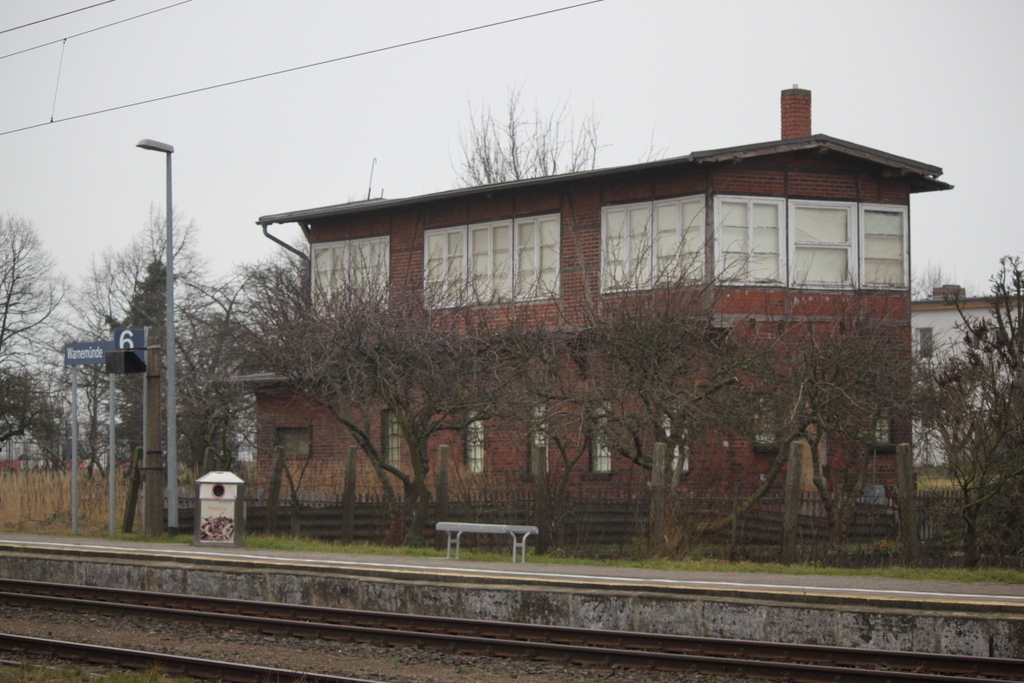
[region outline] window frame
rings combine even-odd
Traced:
[[[684,428],[674,436],[672,419],[670,415],[664,414],[662,418],[662,430],[666,447],[674,440],[675,444],[672,448],[671,459],[669,468],[673,476],[673,483],[678,483],[678,479],[681,475],[690,473],[690,453],[691,455],[689,429]]]
[[[401,431],[399,428],[397,416],[394,410],[388,409],[384,409],[381,413],[381,428],[383,456],[384,461],[390,466],[399,469],[401,465]]]
[[[312,426],[276,426],[274,432],[274,449],[281,448],[284,452],[284,458],[310,458],[313,454],[313,443]],[[287,449],[285,445],[289,446],[296,442],[300,447],[293,452]],[[298,440],[288,437],[300,437]]]
[[[484,420],[475,418],[466,424],[465,432],[464,447],[465,464],[468,471],[473,474],[480,474],[484,472],[486,455],[486,436]]]
[[[613,470],[612,463],[612,452],[608,436],[608,425],[610,417],[610,408],[604,407],[599,410],[594,419],[594,423],[591,427],[589,440],[590,462],[590,472],[597,474],[611,474]]]
[[[922,358],[931,359],[935,354],[935,341],[934,328],[930,326],[926,327],[919,327],[915,328],[915,343],[917,354]]]
[[[631,203],[603,205],[601,211],[600,256],[600,289],[602,293],[612,293],[644,290],[681,281],[702,282],[705,276],[704,270],[706,210],[707,203],[704,193]],[[642,246],[643,251],[637,259],[635,278],[627,272],[624,283],[611,282],[609,239],[609,213],[622,211],[626,213],[625,223],[629,221],[630,211],[646,209],[647,217]],[[695,276],[691,278],[680,269],[673,279],[664,278],[658,267],[659,256],[657,239],[661,231],[656,224],[657,208],[669,205],[678,206],[677,243],[677,254],[692,254],[693,263],[697,264]],[[694,227],[697,231],[699,248],[694,252],[683,252],[681,248],[685,243],[684,237],[689,227],[683,225],[684,217],[683,207],[688,204],[699,205],[696,215],[700,218]],[[630,253],[633,252],[632,232],[626,227]]]
[[[444,308],[456,306],[462,303],[485,304],[554,299],[561,296],[561,255],[562,225],[560,213],[547,213],[424,230],[423,286],[424,299],[428,308]],[[451,257],[448,252],[449,242],[447,236],[453,234],[461,234],[463,266],[461,274],[462,286],[457,292],[453,292],[449,283],[449,268],[446,266],[443,279],[429,280],[430,270],[429,240],[433,236],[444,235],[445,254],[444,259],[446,264]],[[509,227],[509,254],[507,258],[509,283],[508,294],[498,296],[494,287],[494,228]],[[524,293],[520,271],[523,250],[519,246],[521,228],[530,223],[534,224],[536,239],[534,244],[537,279]],[[545,246],[541,239],[541,224],[546,221],[554,221],[556,225],[554,246],[555,250],[553,288],[547,289],[539,286],[539,278],[544,269],[540,267],[541,253]],[[473,231],[487,230],[489,234],[488,257],[488,273],[483,287],[474,282],[473,262],[474,256],[472,239]],[[444,282],[443,296],[433,296],[430,290],[433,282]]]
[[[561,297],[561,249],[562,227],[560,213],[532,216],[525,216],[517,218],[513,221],[512,240],[513,259],[512,268],[512,284],[513,290],[512,299],[518,301],[546,300]],[[540,285],[540,275],[543,271],[541,255],[544,245],[540,240],[541,234],[541,222],[552,219],[556,222],[555,263],[554,286],[552,290],[546,291]],[[534,249],[535,276],[533,285],[526,291],[533,293],[523,293],[520,276],[522,255],[523,251],[520,247],[520,228],[527,223],[534,223],[537,239]]]
[[[322,293],[327,296],[333,296],[337,291],[333,282],[335,249],[346,247],[346,263],[343,269],[347,271],[346,277],[353,278],[354,270],[352,255],[355,249],[364,244],[381,243],[385,246],[382,261],[384,268],[383,279],[374,285],[380,288],[380,293],[386,298],[388,294],[390,283],[390,263],[391,259],[390,244],[390,235],[377,235],[377,236],[327,242],[319,242],[311,245],[312,275],[310,281],[312,294]],[[331,280],[326,286],[322,286],[320,273],[324,270],[319,267],[319,254],[326,251],[330,256],[330,268],[326,269]]]
[[[848,202],[799,199],[788,199],[787,223],[788,261],[790,265],[788,272],[788,286],[795,288],[817,289],[852,290],[859,287],[860,283],[859,253],[860,239],[858,202]],[[809,242],[796,240],[797,225],[796,214],[800,208],[844,210],[847,215],[847,240],[843,242]],[[835,282],[802,280],[798,278],[797,267],[797,251],[802,248],[815,249],[846,250],[848,280],[843,282]]]
[[[907,289],[909,285],[909,214],[907,205],[889,204],[860,203],[858,207],[858,230],[860,246],[860,276],[858,283],[862,288],[871,289]],[[866,241],[867,237],[865,215],[868,212],[898,213],[902,217],[902,238],[903,282],[898,284],[888,283],[869,283],[865,280],[867,276],[866,257]]]
[[[724,195],[714,195],[714,228],[713,253],[716,277],[724,277],[725,269],[725,255],[723,235],[724,219],[721,203],[736,203],[745,202],[747,206],[747,255],[748,261],[745,267],[745,276],[734,281],[730,280],[725,283],[761,286],[786,286],[789,280],[788,269],[789,255],[788,238],[789,215],[787,198],[782,197],[764,196]],[[754,234],[755,226],[752,219],[754,204],[774,205],[777,213],[778,233],[777,255],[779,260],[777,279],[757,279],[750,276],[751,264],[753,260]]]
[[[547,475],[549,471],[550,441],[550,436],[547,406],[537,405],[531,411],[531,423],[527,443],[527,469],[529,474],[534,476]],[[542,471],[537,472],[536,464],[540,464]],[[542,454],[536,455],[539,449],[543,449]]]
[[[468,262],[469,258],[468,249],[469,232],[466,225],[428,230],[424,232],[423,283],[424,300],[428,308],[443,308],[455,306],[462,303],[468,290],[467,278],[469,273]],[[449,264],[454,255],[449,252],[450,241],[447,237],[452,234],[457,234],[461,236],[463,262],[461,272],[462,282],[461,291],[453,292],[453,285],[448,281],[451,269]],[[430,280],[430,253],[429,248],[430,236],[443,236],[445,249],[442,259],[443,278]],[[430,289],[433,282],[441,282],[441,294],[432,293]]]

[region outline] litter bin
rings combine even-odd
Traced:
[[[244,481],[230,472],[216,471],[210,472],[196,480],[196,504],[194,545],[199,546],[244,546],[245,524]]]

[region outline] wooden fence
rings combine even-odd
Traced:
[[[349,540],[359,542],[397,542],[401,540],[399,510],[377,497],[364,496],[352,506],[351,538],[346,539],[345,508],[338,502],[323,500],[305,501],[297,511],[286,501],[281,501],[274,530],[267,528],[267,509],[263,501],[253,499],[247,502],[247,527],[249,531],[284,535],[295,534],[328,540]],[[571,548],[606,546],[622,551],[646,539],[650,504],[648,497],[638,498],[574,498],[550,501],[550,541],[557,546]],[[680,539],[735,546],[779,546],[782,536],[783,508],[781,499],[765,498],[734,523],[709,536],[701,531],[707,523],[728,517],[735,502],[729,499],[679,497],[670,501],[667,531]],[[491,497],[476,496],[471,500],[447,502],[446,521],[523,524],[532,524],[533,501],[531,497],[500,496]],[[850,544],[872,544],[897,538],[898,514],[891,501],[860,501],[851,509],[843,540]],[[827,541],[828,531],[824,512],[818,499],[805,499],[799,517],[799,544],[816,545]],[[189,529],[194,523],[194,509],[189,505],[179,509],[180,528]],[[489,536],[468,539],[470,544],[489,545]],[[926,540],[929,515],[922,515],[922,538]],[[436,518],[436,509],[431,509],[431,519]]]

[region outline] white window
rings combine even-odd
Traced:
[[[348,292],[368,293],[382,296],[386,295],[389,278],[389,236],[313,245],[313,265],[315,273],[314,285],[320,293],[328,296]]]
[[[466,228],[460,228],[428,231],[425,236],[425,279],[424,288],[426,301],[432,306],[448,306],[461,303],[464,294],[466,273],[465,256]]]
[[[861,250],[863,261],[861,270],[863,286],[890,286],[903,287],[907,286],[907,207],[886,205],[861,205],[860,214],[860,223],[862,230],[862,241]]]
[[[465,435],[465,452],[467,469],[472,473],[481,473],[484,471],[485,449],[485,443],[484,424],[482,420],[473,420],[467,425]]]
[[[785,267],[784,231],[785,221],[784,200],[768,198],[715,197],[716,273],[727,282],[780,284],[784,281]]]
[[[931,358],[934,354],[935,347],[934,343],[933,328],[929,327],[916,328],[917,336],[917,348],[919,355],[923,358]]]
[[[845,287],[856,283],[856,219],[855,204],[801,200],[791,200],[789,212],[790,242],[792,273],[791,283],[795,286]]]
[[[427,231],[425,235],[425,296],[429,306],[450,306],[465,302],[484,302],[557,296],[559,291],[560,219],[558,214]]]
[[[591,437],[590,449],[591,453],[591,471],[597,473],[610,473],[612,469],[611,451],[608,440],[608,431],[609,411],[606,406],[600,410],[596,417]]]
[[[515,224],[516,240],[516,297],[521,298],[535,298],[557,296],[558,291],[560,248],[560,220],[558,215],[517,220]]]
[[[602,289],[608,291],[648,288],[652,286],[682,281],[698,281],[703,277],[704,205],[703,196],[626,205],[604,207],[602,214]]]
[[[662,425],[666,441],[670,443],[675,442],[671,455],[671,462],[670,466],[674,481],[678,482],[679,475],[690,471],[689,429],[683,428],[673,436],[672,421],[670,415],[664,415],[662,419]]]
[[[393,467],[399,468],[401,464],[401,435],[396,414],[391,410],[384,410],[382,413],[383,454],[386,462]]]
[[[535,475],[548,473],[548,457],[549,441],[547,419],[547,409],[543,406],[537,406],[533,408],[531,416],[532,420],[529,438],[529,450],[528,457],[529,473]]]
[[[470,272],[469,280],[471,300],[484,301],[510,298],[512,291],[512,260],[511,241],[512,225],[508,222],[487,225],[471,226],[469,230],[471,257],[469,264]]]

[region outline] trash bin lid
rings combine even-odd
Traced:
[[[244,481],[233,473],[224,471],[212,471],[195,480],[198,483],[244,484]]]

